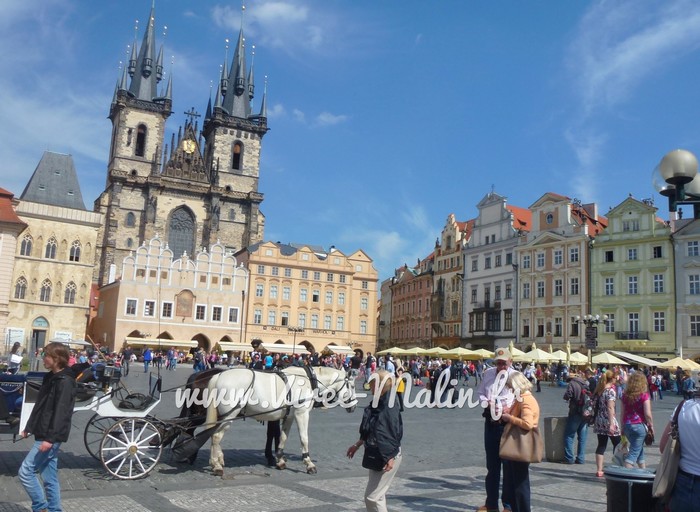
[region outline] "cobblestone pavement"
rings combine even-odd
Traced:
[[[208,469],[209,444],[204,446],[193,465],[174,463],[168,451],[164,451],[159,464],[146,478],[134,481],[111,480],[101,465],[87,453],[83,443],[83,431],[91,413],[76,412],[71,439],[63,445],[59,460],[63,504],[65,512],[220,511],[320,511],[332,506],[339,510],[364,511],[362,497],[367,478],[358,457],[351,461],[345,457],[346,448],[357,439],[362,407],[369,401],[364,397],[355,413],[349,414],[341,409],[313,410],[310,428],[310,453],[318,469],[317,475],[307,475],[301,459],[298,436],[294,427],[285,451],[290,459],[286,472],[266,467],[263,455],[265,428],[254,420],[235,421],[222,443],[226,460],[226,471],[223,477],[214,477]],[[403,464],[387,495],[390,511],[455,511],[472,510],[484,503],[485,457],[483,447],[483,422],[480,409],[455,409],[413,408],[404,412]],[[547,462],[530,466],[533,510],[540,512],[602,511],[606,509],[606,480],[595,477],[594,454],[596,439],[591,430],[587,444],[587,462],[583,465],[565,465]],[[0,512],[28,512],[32,509],[16,477],[17,470],[30,445],[29,439],[16,442],[3,438],[0,442]],[[537,395],[544,416],[566,416],[567,407],[562,398],[564,388],[544,386]],[[653,403],[656,431],[661,432],[679,398],[674,395]],[[161,419],[177,416],[174,395],[167,392],[154,414]],[[176,372],[164,372],[164,389],[181,385],[192,370],[181,366]],[[133,390],[144,390],[146,380],[142,370],[133,370],[124,382]],[[647,449],[647,464],[653,467],[659,462],[658,446]],[[610,446],[606,457],[611,459]]]

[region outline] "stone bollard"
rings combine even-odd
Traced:
[[[564,435],[567,418],[566,416],[563,417],[544,417],[544,433],[545,459],[549,462],[561,462],[565,460],[564,451]]]

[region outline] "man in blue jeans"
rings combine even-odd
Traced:
[[[18,475],[20,482],[31,499],[33,511],[61,511],[60,486],[57,471],[58,462],[57,457],[61,443],[68,440],[75,400],[75,381],[72,371],[67,366],[70,355],[67,346],[53,341],[45,347],[43,359],[45,368],[49,371],[44,378],[37,399],[22,436],[33,435],[35,442],[21,465]]]
[[[569,411],[565,428],[564,439],[564,452],[566,464],[584,464],[588,424],[584,421],[579,404],[584,387],[588,388],[588,383],[574,374],[569,380],[563,399],[568,401]],[[574,438],[578,435],[578,440],[576,456],[574,456],[573,449]]]
[[[478,508],[476,512],[498,512],[499,490],[500,485],[502,460],[499,455],[500,440],[504,429],[504,424],[500,421],[500,417],[503,412],[508,412],[514,401],[513,393],[505,385],[508,376],[515,371],[511,366],[511,354],[507,348],[497,348],[495,354],[495,367],[490,368],[483,372],[483,377],[478,387],[477,394],[484,409],[483,415],[485,419],[484,439],[487,473],[485,481],[486,493],[486,504]]]

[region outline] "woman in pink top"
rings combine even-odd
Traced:
[[[647,428],[653,432],[653,421],[651,411],[651,403],[645,375],[639,370],[628,376],[626,387],[622,397],[622,413],[623,433],[629,442],[629,450],[624,460],[625,467],[631,468],[635,463],[641,468],[645,468],[644,447],[644,441],[646,436]]]

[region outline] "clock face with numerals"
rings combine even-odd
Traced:
[[[184,152],[190,154],[194,152],[196,148],[196,145],[194,141],[190,139],[185,139],[182,143],[182,147]]]

